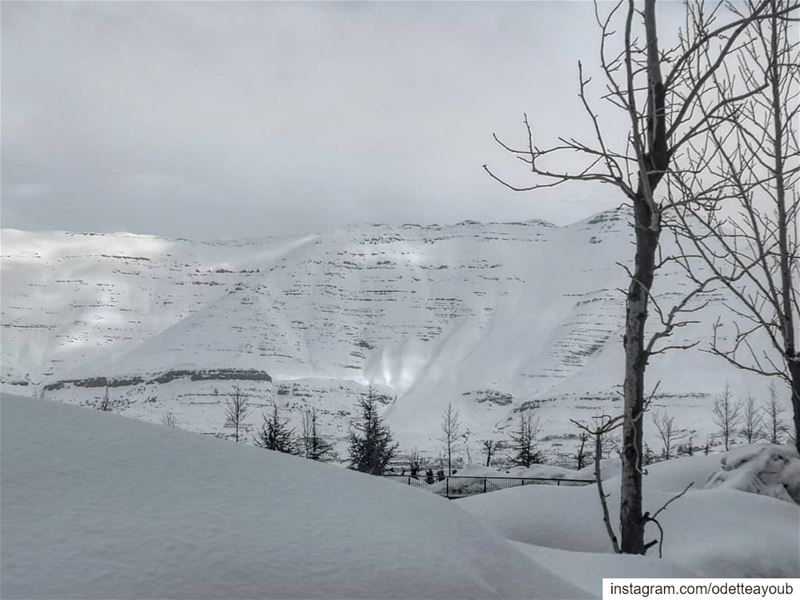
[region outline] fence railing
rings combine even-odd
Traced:
[[[447,476],[442,480],[428,483],[423,476],[417,478],[407,475],[386,474],[385,476],[402,483],[434,492],[451,499],[455,499],[477,494],[513,487],[533,485],[580,486],[594,484],[596,480],[586,479],[576,479],[532,477],[494,476],[483,477],[479,476]]]

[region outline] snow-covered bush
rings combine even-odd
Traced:
[[[734,489],[763,495],[794,503],[800,504],[800,457],[795,449],[787,445],[775,445],[757,444],[737,448],[730,451],[721,459],[721,470],[711,475],[705,486],[706,489],[717,488]]]

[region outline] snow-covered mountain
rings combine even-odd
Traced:
[[[323,234],[214,243],[127,234],[36,233],[2,230],[2,387],[6,391],[92,405],[108,391],[113,408],[126,415],[155,421],[172,409],[183,428],[209,433],[224,429],[224,398],[236,386],[252,395],[251,422],[259,423],[258,408],[277,401],[296,415],[305,406],[317,406],[331,435],[344,435],[357,396],[372,382],[385,399],[385,415],[404,445],[436,450],[441,411],[452,401],[476,440],[508,426],[516,411],[535,405],[551,443],[576,430],[568,420],[618,410],[622,363],[621,341],[627,276],[619,263],[628,264],[633,254],[626,210],[620,208],[562,228],[540,221],[509,223],[464,222],[453,225],[354,225]],[[668,354],[653,360],[650,381],[660,383],[654,406],[669,406],[679,426],[698,430],[698,440],[710,431],[712,400],[728,380],[739,394],[762,394],[767,382],[735,370],[714,357],[697,349]],[[680,330],[678,341],[708,338],[724,295],[714,292],[698,323]],[[657,278],[657,299],[666,307],[690,286],[677,269],[664,269]]]

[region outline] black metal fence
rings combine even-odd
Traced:
[[[425,478],[417,478],[407,475],[386,474],[385,476],[402,483],[437,493],[450,499],[462,498],[468,496],[513,487],[533,485],[580,486],[594,484],[595,480],[581,479],[499,476],[482,477],[478,476],[447,476],[443,480],[427,483]]]

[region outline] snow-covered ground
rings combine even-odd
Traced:
[[[73,406],[4,396],[0,405],[2,417],[2,456],[0,594],[5,598],[573,598],[578,589],[539,566],[503,538],[445,499],[382,479],[327,465]]]
[[[144,423],[87,408],[3,395],[0,401],[0,531],[0,594],[4,598],[254,598],[361,598],[599,598],[602,576],[797,576],[800,571],[800,508],[792,502],[758,494],[757,486],[733,489],[698,489],[722,469],[719,454],[686,458],[649,467],[646,487],[647,507],[659,505],[692,480],[697,488],[675,502],[663,516],[665,558],[614,556],[603,531],[595,487],[530,486],[495,492],[455,502],[409,486],[249,446]],[[749,457],[726,461],[729,471],[746,468],[758,478],[765,463],[774,481],[775,462],[760,459],[763,448],[752,448]],[[777,477],[792,485],[795,456],[789,455]],[[606,480],[613,506],[616,479]]]

